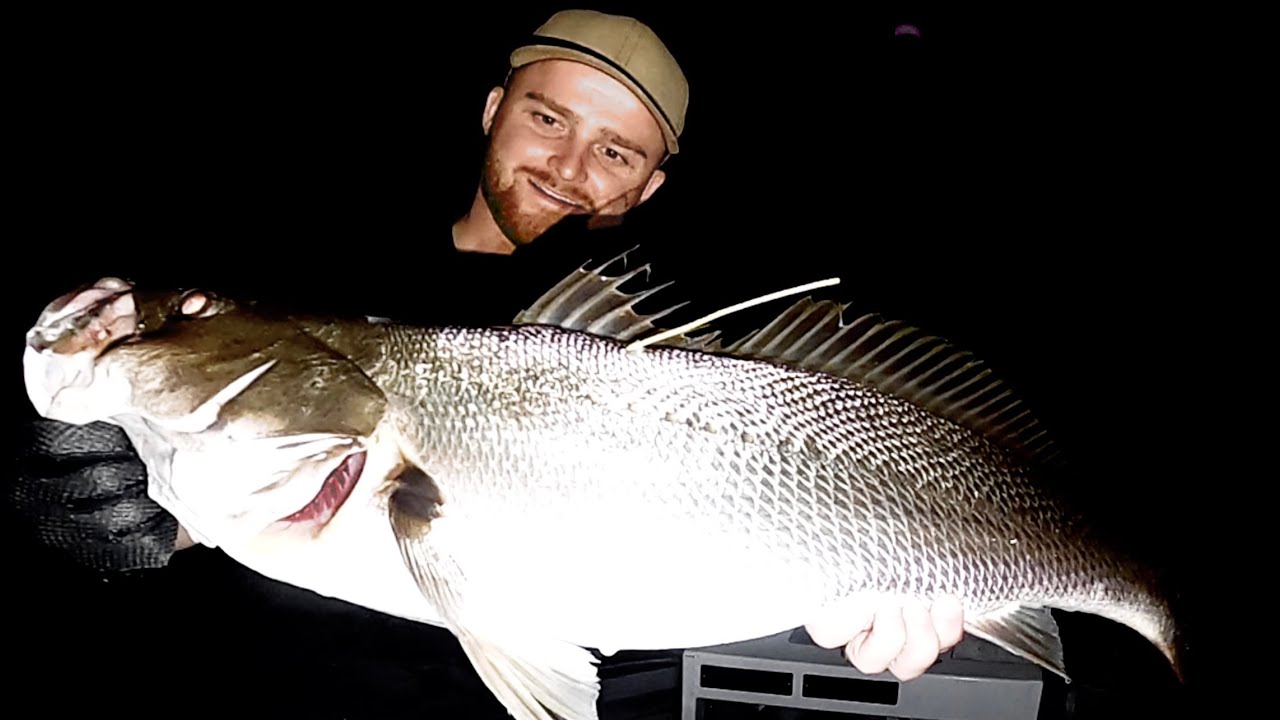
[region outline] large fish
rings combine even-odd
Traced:
[[[149,468],[150,494],[204,543],[267,576],[390,614],[446,627],[454,633],[487,686],[517,718],[595,718],[598,686],[591,647],[604,650],[698,647],[764,636],[800,626],[839,598],[865,592],[930,599],[946,592],[963,598],[966,630],[1067,677],[1052,608],[1093,613],[1133,627],[1179,668],[1175,628],[1168,605],[1144,569],[1127,560],[1054,496],[1039,476],[1053,447],[1020,402],[973,357],[915,329],[869,315],[845,325],[840,305],[803,299],[762,329],[726,347],[712,335],[653,338],[655,316],[639,316],[632,307],[644,296],[619,289],[640,270],[610,278],[605,267],[576,271],[506,327],[417,327],[374,318],[334,319],[277,314],[206,291],[150,292],[110,277],[50,303],[28,336],[24,363],[29,396],[42,416],[74,423],[108,421],[124,427]]]

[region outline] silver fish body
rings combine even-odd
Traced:
[[[964,358],[934,376],[920,370],[943,345],[909,332],[898,334],[930,352],[904,364],[881,342],[856,350],[884,326],[845,326],[836,307],[800,302],[767,329],[729,348],[683,339],[636,349],[630,339],[651,326],[628,310],[631,301],[597,273],[579,272],[511,327],[418,329],[393,323],[261,318],[238,307],[223,313],[197,302],[155,341],[169,350],[147,356],[164,370],[181,366],[206,319],[236,318],[236,327],[275,328],[241,352],[213,342],[202,357],[217,379],[170,410],[168,427],[139,410],[173,394],[162,387],[177,380],[120,358],[150,340],[129,326],[85,352],[58,312],[47,313],[29,345],[30,368],[49,362],[79,368],[78,374],[29,370],[29,385],[107,372],[115,361],[128,386],[57,411],[57,388],[31,392],[42,412],[76,421],[107,418],[126,427],[153,469],[154,494],[213,545],[273,577],[391,613],[444,625],[455,632],[486,683],[517,718],[594,717],[595,673],[584,647],[622,649],[694,647],[759,637],[802,625],[828,604],[858,592],[928,598],[947,592],[963,598],[967,630],[1065,675],[1051,608],[1094,613],[1128,625],[1153,642],[1177,666],[1175,630],[1167,605],[1143,569],[1116,553],[1048,490],[1014,428],[1022,427],[997,395],[984,406],[953,401],[959,388],[927,377],[983,378]],[[304,504],[292,517],[325,518],[299,535],[280,519]],[[279,400],[292,387],[306,412]],[[239,483],[225,487],[230,465]]]
[[[468,571],[530,582],[551,600],[538,616],[563,615],[566,626],[608,612],[599,629],[574,631],[614,647],[673,647],[717,643],[796,627],[823,605],[855,592],[870,591],[925,597],[954,592],[965,599],[966,613],[978,616],[1021,602],[1158,616],[1161,611],[1138,575],[1126,572],[1090,535],[1086,526],[1048,496],[1032,475],[983,438],[903,401],[847,380],[762,362],[665,347],[634,355],[618,341],[546,327],[390,331],[384,357],[371,371],[391,397],[414,398],[398,415],[399,431],[421,455],[415,459],[445,495],[441,517],[457,524]],[[614,609],[632,606],[661,620],[613,617]]]

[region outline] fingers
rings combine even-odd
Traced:
[[[906,604],[901,611],[905,633],[905,641],[897,654],[890,663],[888,668],[896,678],[904,682],[920,676],[937,661],[940,651],[939,637],[929,610],[922,604],[914,601]]]
[[[884,672],[903,649],[906,643],[906,628],[902,612],[899,605],[891,601],[887,601],[880,604],[875,614],[873,625],[870,631],[860,634],[852,639],[846,648],[846,655],[852,664],[865,674],[873,674]]]
[[[830,649],[845,645],[845,655],[854,666],[866,674],[876,674],[888,671],[904,682],[923,675],[936,661],[940,653],[954,647],[963,638],[963,609],[959,599],[951,595],[939,597],[930,608],[918,600],[863,595],[849,598],[826,609],[806,629],[816,644]]]
[[[936,599],[930,613],[941,651],[949,650],[960,642],[963,637],[963,609],[959,598],[953,595],[946,595]]]
[[[816,645],[830,649],[847,645],[858,635],[872,628],[875,615],[876,605],[872,602],[860,597],[851,597],[824,609],[814,621],[804,626]]]

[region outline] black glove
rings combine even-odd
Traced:
[[[121,428],[105,423],[77,426],[50,420],[37,420],[19,425],[15,480],[6,484],[7,504],[16,513],[25,533],[32,536],[41,544],[65,554],[78,564],[96,571],[125,571],[165,566],[174,552],[178,528],[177,520],[147,496],[147,470]]]

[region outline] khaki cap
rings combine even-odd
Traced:
[[[675,155],[679,151],[678,139],[683,130],[688,103],[688,83],[679,65],[664,44],[649,27],[633,18],[586,10],[567,10],[556,13],[536,31],[531,42],[515,50],[510,57],[512,69],[545,59],[564,59],[582,62],[610,75],[631,89],[649,109],[662,129],[669,154]]]

